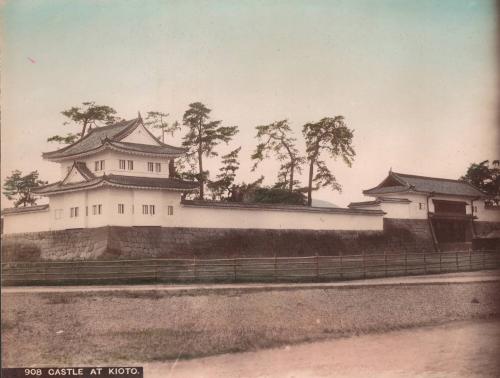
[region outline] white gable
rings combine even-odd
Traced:
[[[151,136],[147,130],[146,130],[144,125],[140,124],[139,126],[135,128],[133,132],[129,135],[121,140],[121,142],[125,142],[142,144],[151,145],[160,145],[160,144],[156,139]]]
[[[73,183],[78,182],[86,181],[85,177],[81,175],[79,171],[77,170],[75,166],[73,166],[68,176],[65,178],[64,183],[65,184]]]

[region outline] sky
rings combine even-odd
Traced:
[[[328,160],[328,164],[343,188],[342,193],[324,189],[313,196],[345,207],[350,201],[363,200],[362,191],[378,184],[390,171],[456,179],[464,174],[470,163],[499,158],[496,32],[497,25],[495,3],[487,0],[390,0],[214,1],[50,0],[4,0],[1,7],[2,74],[1,79],[1,182],[15,169],[26,172],[37,169],[42,179],[52,182],[60,180],[58,164],[41,160],[41,153],[57,149],[59,145],[45,142],[50,135],[79,131],[77,127],[64,126],[61,111],[88,101],[113,107],[122,118],[130,119],[152,110],[170,113],[170,120],[180,120],[190,103],[199,101],[212,109],[212,117],[227,125],[238,125],[240,132],[228,146],[222,145],[217,150],[223,154],[241,145],[239,181],[251,182],[263,174],[268,185],[275,182],[279,165],[271,158],[252,173],[250,156],[256,145],[255,127],[288,118],[300,148],[304,150],[301,132],[303,124],[342,114],[354,134],[355,161],[350,169],[340,160]],[[215,158],[206,163],[213,177],[217,174],[219,160]],[[181,134],[166,141],[179,146]],[[10,205],[2,197],[2,207]]]

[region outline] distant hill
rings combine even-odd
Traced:
[[[339,206],[335,204],[328,201],[316,199],[313,199],[312,202],[312,207],[320,207],[335,208],[339,208]]]

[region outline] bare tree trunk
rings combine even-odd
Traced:
[[[309,173],[308,186],[308,200],[307,204],[308,206],[312,206],[312,186],[313,176],[314,164],[314,160],[311,160],[310,165]]]
[[[203,170],[202,157],[203,151],[202,138],[203,126],[202,121],[200,118],[198,129],[199,135],[198,133],[199,141],[198,153],[199,173],[199,188],[200,190],[199,197],[202,201],[204,198],[204,189]]]
[[[85,135],[85,134],[87,127],[87,122],[84,122],[82,129],[81,136],[80,134],[80,139],[82,139]]]
[[[289,191],[291,192],[293,191],[294,175],[294,165],[292,160],[290,174],[290,178]]]
[[[204,189],[203,170],[202,159],[202,155],[201,146],[200,149],[198,152],[199,173],[199,191],[200,189],[199,195],[199,197],[202,201],[204,197]]]

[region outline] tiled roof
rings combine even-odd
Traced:
[[[224,209],[272,210],[289,211],[297,211],[319,213],[341,213],[354,214],[377,215],[384,215],[385,213],[380,210],[375,210],[355,209],[323,207],[311,207],[300,205],[274,204],[253,203],[237,202],[226,202],[198,200],[184,200],[180,203],[185,206],[198,207],[206,207]]]
[[[92,179],[96,177],[89,169],[85,163],[86,162],[75,162],[74,165],[75,167],[83,177],[87,180],[88,180]]]
[[[196,182],[188,181],[172,178],[141,177],[136,176],[116,175],[108,175],[104,178],[109,183],[126,186],[142,187],[153,188],[168,189],[185,190],[191,190],[197,188],[199,184]]]
[[[2,210],[2,215],[5,215],[23,213],[32,212],[45,211],[49,209],[49,205],[47,204],[43,204],[45,205],[39,205],[23,207],[11,208],[7,208]]]
[[[48,195],[70,191],[89,189],[104,186],[109,186],[135,188],[156,189],[179,191],[191,191],[197,188],[199,183],[170,178],[140,177],[136,176],[116,175],[103,175],[86,181],[74,183],[64,184],[61,181],[32,190],[34,193],[42,195]]]
[[[52,193],[70,191],[75,190],[79,190],[98,186],[103,183],[102,177],[95,177],[95,178],[87,181],[83,181],[79,182],[65,184],[61,181],[46,185],[32,190],[33,193],[41,195],[52,194]]]
[[[180,147],[176,147],[165,144],[157,146],[125,142],[116,142],[114,141],[110,143],[115,147],[121,148],[132,151],[143,152],[157,154],[177,155],[185,153],[186,149]]]
[[[463,181],[405,174],[402,173],[390,172],[388,177],[380,184],[376,187],[363,191],[364,194],[374,195],[399,192],[412,192],[429,193],[454,196],[477,197],[487,197],[487,195],[475,187],[468,183]]]
[[[43,158],[50,160],[56,160],[75,157],[98,151],[107,147],[114,147],[125,151],[148,154],[171,155],[177,156],[182,154],[186,151],[184,148],[174,147],[160,142],[151,134],[159,143],[157,146],[133,143],[121,142],[121,140],[131,133],[137,127],[142,124],[142,119],[138,118],[132,120],[122,121],[112,125],[92,129],[90,132],[81,139],[74,143],[61,149],[55,151],[43,153]]]
[[[375,200],[367,201],[354,202],[351,202],[348,206],[349,208],[365,206],[378,205],[382,203],[382,202],[387,203],[411,203],[411,201],[407,199],[401,198],[379,197]]]
[[[366,206],[379,205],[381,202],[377,200],[372,200],[374,201],[367,201],[353,202],[349,203],[348,208],[358,207],[362,206]]]

